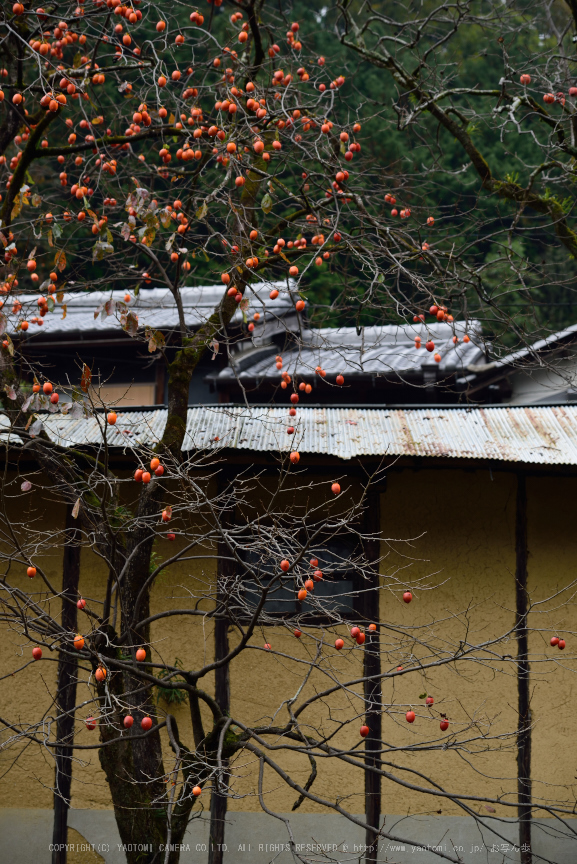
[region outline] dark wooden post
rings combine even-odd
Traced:
[[[156,364],[155,395],[154,399],[156,405],[165,405],[165,393],[166,371],[164,360],[161,358]]]
[[[364,675],[368,680],[364,681],[365,719],[369,732],[365,739],[365,765],[380,768],[381,763],[380,754],[382,734],[381,703],[382,699],[380,678],[381,668],[379,630],[370,633],[367,628],[364,657]],[[366,822],[371,828],[366,830],[366,841],[367,851],[365,857],[367,864],[378,861],[378,840],[377,836],[381,821],[381,776],[367,769],[365,775],[365,806]],[[378,561],[380,554],[380,491],[378,487],[369,495],[365,524],[365,531],[375,537],[365,541],[365,554],[369,563]],[[376,562],[370,571],[370,582],[364,582],[365,591],[362,604],[363,614],[366,624],[379,621],[379,566]]]
[[[519,838],[521,849],[521,864],[532,864],[531,841],[532,814],[531,747],[530,672],[528,656],[529,650],[528,640],[529,634],[527,617],[529,604],[527,585],[527,560],[528,556],[527,537],[527,502],[526,479],[524,474],[519,473],[517,483],[515,545],[516,545],[516,632],[518,648],[517,657],[518,713],[517,751],[517,767]]]
[[[75,633],[77,629],[77,602],[80,571],[80,556],[79,533],[72,515],[72,505],[67,505],[66,512],[65,539],[63,560],[62,599],[62,613],[61,622],[65,630]],[[57,847],[66,845],[68,825],[67,820],[71,796],[72,766],[71,751],[67,748],[56,748],[54,799],[53,842],[55,849],[52,854],[52,864],[66,864],[67,854],[65,847],[56,851]],[[61,654],[58,662],[56,702],[58,714],[56,733],[56,741],[69,744],[73,742],[77,681],[77,660],[73,657],[67,657]]]
[[[220,541],[218,545],[217,576],[217,608],[218,616],[215,620],[214,634],[215,652],[215,661],[224,657],[229,653],[228,629],[229,621],[222,613],[226,606],[227,586],[235,574],[235,563],[227,559],[231,556],[227,545]],[[210,839],[208,864],[223,864],[224,850],[225,824],[227,809],[227,797],[214,790],[211,796],[210,823]],[[230,683],[229,668],[228,664],[215,670],[215,699],[226,716],[230,713]],[[222,511],[221,524],[223,528],[234,525],[234,504],[231,508]],[[225,490],[229,475],[224,474],[219,485],[219,493]]]

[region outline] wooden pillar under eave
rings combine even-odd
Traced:
[[[365,739],[365,766],[379,768],[381,764],[380,754],[382,737],[380,636],[378,629],[374,632],[368,631],[368,624],[379,622],[379,576],[380,538],[381,529],[380,520],[380,492],[377,488],[369,494],[367,511],[365,517],[365,532],[373,536],[365,541],[365,553],[369,566],[369,582],[364,581],[365,589],[362,605],[366,636],[364,656],[364,677],[365,721],[370,730]],[[374,864],[378,857],[378,834],[381,824],[381,775],[369,770],[365,770],[365,816],[368,826],[365,843],[367,850],[365,857],[366,864]]]
[[[68,815],[71,798],[72,766],[72,751],[67,747],[57,747],[55,755],[55,773],[53,829],[53,841],[52,864],[66,864],[67,858]],[[62,614],[61,621],[63,629],[71,634],[77,632],[77,606],[80,571],[80,533],[72,516],[72,505],[67,503],[66,510],[65,540],[63,560],[62,599]],[[58,661],[56,702],[58,715],[56,726],[56,742],[71,745],[74,740],[75,708],[76,701],[78,666],[76,658],[60,654]]]
[[[211,796],[210,813],[210,839],[208,864],[223,864],[225,827],[227,808],[227,797],[214,789]],[[235,577],[235,564],[229,560],[230,552],[225,542],[219,542],[218,547],[217,574],[217,612],[223,610],[226,604],[228,582]],[[215,669],[215,700],[225,716],[230,714],[230,683],[229,664]],[[229,620],[221,614],[215,618],[214,637],[215,662],[229,654],[228,630]],[[222,511],[222,528],[232,527],[234,523],[234,509],[226,509]],[[230,475],[224,473],[219,479],[219,493],[226,489]]]
[[[155,390],[154,405],[165,405],[166,372],[166,368],[164,360],[161,358],[156,364]]]
[[[516,558],[516,633],[518,649],[517,656],[518,720],[517,743],[517,774],[519,837],[521,864],[532,864],[531,839],[532,818],[531,743],[530,677],[529,652],[529,632],[527,619],[529,606],[529,598],[527,586],[527,564],[528,554],[527,531],[527,491],[525,474],[519,472],[517,481],[515,536]]]

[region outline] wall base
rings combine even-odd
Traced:
[[[444,859],[434,854],[430,847],[436,847],[445,854],[468,864],[517,864],[520,859],[514,824],[495,819],[486,819],[486,829],[480,830],[471,819],[463,817],[389,815],[385,817],[385,830],[399,839],[381,839],[379,847],[379,862],[389,864],[440,864]],[[225,864],[294,864],[288,848],[288,836],[283,822],[261,813],[232,813],[227,816]],[[363,858],[364,832],[336,814],[291,814],[291,823],[299,853],[316,863],[351,864]],[[12,864],[51,864],[52,810],[15,808],[0,810],[0,861]],[[125,864],[126,858],[122,850],[113,812],[106,810],[70,810],[69,825],[86,839],[107,864]],[[573,864],[577,859],[577,820],[568,820],[569,828],[563,831],[560,823],[554,820],[539,820],[534,823],[533,864],[546,861],[562,864]],[[181,859],[184,864],[203,864],[207,861],[208,821],[202,816],[193,821],[186,834]],[[76,850],[71,859],[80,860],[75,853],[87,850]]]

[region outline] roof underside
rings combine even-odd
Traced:
[[[577,405],[505,408],[425,408],[421,409],[299,408],[295,418],[289,418],[288,409],[276,407],[228,407],[221,405],[189,408],[184,450],[219,450],[225,448],[262,453],[297,450],[301,452],[338,457],[345,460],[363,456],[410,456],[489,460],[548,465],[577,465]],[[131,449],[143,444],[153,446],[162,434],[167,418],[166,408],[152,411],[119,412],[115,427],[106,426],[103,415],[78,419],[60,414],[42,415],[46,430],[53,440],[62,446],[101,445],[105,428],[109,447]],[[296,432],[289,436],[286,431],[290,421]]]

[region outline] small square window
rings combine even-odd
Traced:
[[[272,585],[264,605],[264,611],[267,615],[280,620],[298,615],[303,623],[311,622],[327,623],[344,618],[354,618],[359,588],[357,573],[354,562],[359,557],[360,544],[356,536],[351,535],[332,539],[314,549],[298,567],[297,574],[291,569],[285,574],[280,571],[279,563],[264,559],[255,551],[247,549],[242,556],[246,563],[256,574],[262,585]],[[255,609],[260,599],[261,591],[255,579],[247,572],[245,579],[244,601],[247,605],[246,617]],[[307,578],[312,578],[315,569],[308,566],[311,558],[318,559],[318,568],[323,574],[323,579],[314,582],[314,588],[303,602],[298,600],[297,593]],[[298,547],[285,553],[287,559],[294,561],[299,551]]]

